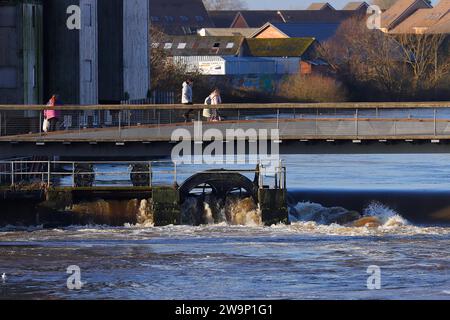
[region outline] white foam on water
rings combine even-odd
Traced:
[[[258,205],[256,205],[253,199],[249,197],[249,198],[240,199],[240,198],[232,199],[234,198],[227,199],[226,207],[227,222],[232,225],[251,226],[262,226],[262,214],[260,209]]]
[[[337,235],[344,236],[371,236],[394,235],[446,235],[450,234],[450,228],[438,227],[421,227],[412,225],[394,210],[378,202],[373,202],[365,209],[359,219],[351,220],[340,224],[329,221],[336,220],[346,221],[357,216],[353,212],[340,207],[328,208],[317,203],[305,202],[300,202],[290,209],[290,217],[291,225],[286,228],[293,232],[305,234]],[[275,226],[275,228],[284,228],[281,226]]]
[[[151,209],[151,205],[148,200],[145,199],[140,201],[137,218],[137,226],[146,228],[147,227],[153,227],[154,225],[154,217],[153,213]]]
[[[4,227],[0,227],[0,233],[3,232],[18,232],[22,231],[27,232],[31,232],[36,231],[43,230],[43,225],[31,226],[21,226],[5,225]]]
[[[203,199],[203,209],[202,216],[205,222],[199,226],[190,225],[154,227],[152,214],[149,209],[149,203],[145,201],[140,203],[138,220],[138,224],[126,224],[122,227],[114,227],[103,225],[72,226],[65,228],[46,230],[42,226],[32,227],[25,227],[7,226],[0,229],[0,240],[23,239],[31,241],[33,239],[68,237],[81,238],[102,238],[129,237],[143,239],[173,235],[180,236],[198,236],[249,235],[266,235],[275,236],[279,234],[294,234],[317,235],[348,236],[421,235],[450,235],[450,228],[440,227],[424,227],[414,226],[392,209],[378,202],[373,202],[365,209],[361,215],[340,207],[327,208],[318,203],[300,202],[290,208],[290,225],[279,224],[268,227],[263,226],[260,209],[250,197],[242,199],[230,197],[222,208],[218,208],[214,199]],[[199,208],[196,197],[186,201],[185,209],[189,215]],[[345,221],[341,223],[330,222],[330,220]]]
[[[207,202],[204,202],[204,213],[203,217],[207,225],[208,224],[214,224],[214,220],[212,210],[210,206]]]
[[[385,227],[395,227],[404,226],[409,224],[409,222],[392,209],[378,202],[372,202],[368,207],[364,209],[363,215],[369,217],[375,217],[380,220],[381,224]]]

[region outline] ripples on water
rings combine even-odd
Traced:
[[[103,226],[89,226],[47,230],[38,227],[22,229],[7,227],[0,229],[0,273],[5,272],[8,276],[6,283],[0,283],[0,298],[153,299],[393,299],[450,299],[450,228],[436,226],[422,227],[411,224],[392,209],[385,207],[368,207],[363,214],[377,219],[379,223],[363,226],[328,224],[322,220],[321,212],[328,209],[317,203],[300,202],[291,206],[291,225],[259,226],[235,226],[224,223],[213,225],[152,227],[140,225],[128,225],[118,228]],[[385,185],[399,189],[419,189],[433,185],[442,191],[448,182],[447,158],[443,156],[429,157],[416,156],[412,158],[386,156],[377,167],[373,161],[382,160],[381,156],[368,157],[316,156],[314,161],[302,156],[287,159],[290,188],[302,188],[327,184],[327,188],[357,188],[361,186],[367,188]],[[71,265],[80,266],[85,284],[81,292],[71,291],[66,288],[66,268]],[[382,271],[382,290],[367,290],[367,266],[378,265]],[[396,176],[390,184],[391,173]],[[346,174],[354,177],[349,180]]]
[[[0,285],[1,298],[92,299],[321,299],[418,299],[448,299],[450,287],[450,263],[448,252],[450,244],[450,229],[438,227],[419,227],[411,225],[399,216],[394,215],[386,218],[379,227],[353,227],[334,224],[326,225],[311,221],[297,221],[290,225],[258,226],[230,226],[225,223],[195,227],[191,226],[146,227],[135,225],[113,228],[105,226],[89,226],[47,230],[37,227],[25,230],[3,228],[0,233],[0,272],[8,272],[8,281]],[[80,292],[66,289],[66,267],[77,264],[82,269],[82,281],[87,282]],[[382,290],[366,290],[367,268],[373,264],[382,269]]]
[[[251,227],[219,225],[194,227],[190,226],[171,226],[159,228],[143,228],[134,225],[120,228],[97,227],[74,227],[63,230],[36,230],[32,232],[13,232],[1,233],[0,270],[8,273],[8,282],[1,286],[2,297],[41,298],[82,298],[190,299],[298,299],[329,298],[333,299],[398,298],[449,298],[445,291],[450,289],[448,249],[450,242],[449,230],[441,228],[422,228],[400,225],[371,228],[356,228],[320,225],[313,222],[297,222],[289,226]],[[85,286],[79,293],[65,289],[66,279],[65,268],[74,264],[80,266]],[[367,269],[371,265],[379,265],[382,271],[382,290],[372,291],[366,289]]]

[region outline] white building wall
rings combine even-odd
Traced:
[[[300,71],[300,63],[301,59],[296,57],[288,58],[280,58],[276,57],[272,58],[234,57],[206,56],[175,56],[173,59],[175,63],[185,65],[188,71],[192,72],[197,71],[204,75],[236,75],[259,74],[271,74],[275,75],[298,74]]]
[[[142,99],[146,98],[150,83],[149,54],[148,43],[149,45],[149,4],[148,0],[124,0],[123,15],[123,37],[124,59],[124,91],[128,93],[131,100],[136,99]]]

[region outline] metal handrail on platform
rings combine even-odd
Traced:
[[[95,177],[119,177],[128,176],[130,180],[122,180],[134,184],[132,175],[144,177],[148,177],[148,184],[139,186],[152,188],[157,185],[154,175],[156,173],[161,177],[170,177],[164,181],[164,185],[168,185],[177,186],[181,171],[179,166],[176,162],[158,161],[43,161],[21,160],[9,160],[7,161],[0,161],[0,185],[9,185],[13,187],[21,185],[26,186],[35,186],[40,189],[43,185],[47,188],[62,185],[61,180],[69,177],[70,181],[68,187],[75,188],[81,187],[77,184],[77,178],[89,177],[95,179]],[[265,187],[265,177],[273,178],[275,189],[286,189],[286,169],[280,161],[279,166],[272,168],[272,171],[268,174],[267,169],[262,163],[258,164],[255,169],[232,169],[228,170],[224,169],[196,172],[189,174],[207,174],[212,172],[222,174],[255,174],[258,178],[258,185],[260,189]],[[126,166],[132,170],[125,170],[95,171],[93,167],[98,165],[113,166]],[[166,165],[173,168],[160,170],[157,165]],[[110,187],[123,187],[123,184],[118,184]],[[140,168],[134,170],[132,166],[143,166]],[[142,167],[149,168],[143,170]],[[87,186],[81,186],[83,189]]]

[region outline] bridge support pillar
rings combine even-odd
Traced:
[[[178,190],[176,188],[168,187],[154,187],[152,191],[152,195],[153,217],[155,226],[178,225],[182,224],[182,218],[181,209]]]
[[[258,199],[262,216],[262,220],[265,225],[269,225],[277,224],[281,223],[288,224],[288,213],[286,191],[285,189],[259,189],[258,192]]]

